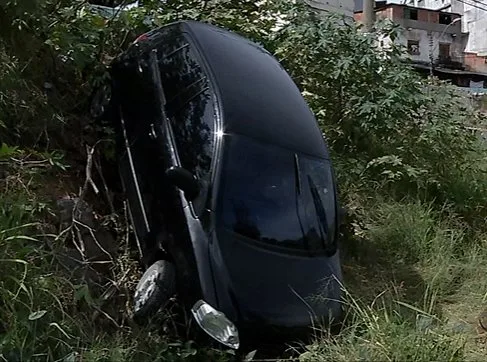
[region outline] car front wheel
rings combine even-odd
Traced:
[[[175,292],[176,280],[176,270],[174,264],[166,260],[158,260],[149,267],[145,272],[137,285],[134,300],[134,319],[138,322],[142,322],[146,320],[157,313],[160,309],[166,305]]]

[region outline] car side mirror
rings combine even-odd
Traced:
[[[199,194],[200,190],[200,186],[196,177],[192,173],[185,169],[181,167],[174,166],[166,170],[165,174],[168,179],[173,185],[182,190],[189,201],[194,200]]]

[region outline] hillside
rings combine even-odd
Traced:
[[[105,19],[82,0],[41,0],[34,2],[7,1],[0,4],[0,258],[0,356],[7,361],[225,361],[240,359],[221,347],[197,345],[187,333],[185,322],[177,317],[177,302],[148,327],[137,326],[131,319],[132,294],[141,273],[114,162],[113,131],[110,125],[93,121],[89,107],[96,88],[106,79],[109,62],[143,32],[179,19],[204,20],[237,32],[262,44],[279,59],[296,82],[314,112],[330,148],[340,191],[340,201],[348,210],[340,241],[347,317],[341,331],[334,333],[320,328],[309,344],[297,343],[278,352],[263,346],[249,353],[248,359],[319,361],[454,361],[485,360],[487,276],[482,271],[487,261],[487,151],[484,139],[474,129],[486,129],[484,115],[455,87],[435,79],[422,79],[402,61],[403,48],[377,49],[377,39],[385,35],[393,37],[398,28],[389,23],[378,24],[377,34],[365,35],[353,25],[343,25],[338,17],[318,18],[305,7],[282,0],[252,2],[173,0],[161,7],[159,1],[144,1],[144,5]]]

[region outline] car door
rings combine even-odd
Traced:
[[[209,184],[211,183],[211,173],[215,140],[215,98],[207,77],[192,45],[182,30],[181,24],[175,24],[154,31],[138,40],[150,45],[157,57],[161,82],[165,99],[164,110],[167,116],[167,122],[163,130],[156,126],[156,137],[161,147],[166,150],[164,167],[160,167],[162,178],[158,182],[162,193],[160,197],[163,222],[154,224],[150,234],[162,235],[161,246],[169,257],[174,260],[180,273],[179,286],[182,299],[194,302],[194,298],[204,295],[207,300],[215,301],[210,267],[207,231],[202,220],[206,220],[209,226],[209,211],[207,205]],[[186,200],[183,192],[170,184],[164,174],[170,166],[182,166],[196,176],[201,184],[201,191],[195,200]]]
[[[116,85],[118,99],[121,140],[122,145],[119,160],[119,166],[121,177],[124,187],[131,217],[138,243],[139,250],[141,254],[146,247],[156,217],[153,206],[160,177],[160,172],[164,167],[163,149],[160,148],[156,141],[154,125],[162,125],[163,119],[160,112],[161,95],[155,83],[154,70],[151,64],[151,52],[132,60],[134,64],[127,64],[116,77],[118,81]]]

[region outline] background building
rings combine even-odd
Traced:
[[[468,45],[472,46],[472,34],[462,31],[466,28],[463,22],[462,14],[440,9],[432,9],[424,7],[415,7],[411,5],[426,2],[441,2],[441,0],[411,0],[409,5],[393,3],[386,1],[376,1],[375,13],[377,19],[389,19],[395,23],[401,25],[401,32],[395,42],[407,48],[407,56],[413,63],[418,70],[428,74],[434,74],[444,79],[450,79],[455,84],[466,87],[482,87],[487,77],[487,65],[484,59],[477,53],[468,52]],[[355,20],[361,22],[363,15],[362,0],[356,0],[354,16]],[[387,46],[391,39],[384,39],[383,46]],[[484,29],[482,33],[487,42]],[[456,7],[450,6],[450,10]]]
[[[397,24],[401,25],[402,29],[396,42],[407,48],[410,59],[418,63],[423,63],[427,65],[431,63],[435,65],[442,64],[453,68],[462,66],[463,62],[463,55],[467,39],[466,35],[461,32],[461,14],[447,13],[397,4],[388,4],[385,2],[377,2],[376,11],[376,18],[381,19],[388,18]],[[363,13],[361,9],[357,7],[354,18],[358,21],[361,22]]]
[[[440,10],[444,12],[453,12],[462,15],[462,31],[468,34],[468,37],[465,49],[465,64],[469,69],[487,73],[487,0],[411,0],[416,2],[418,7],[430,9]]]

